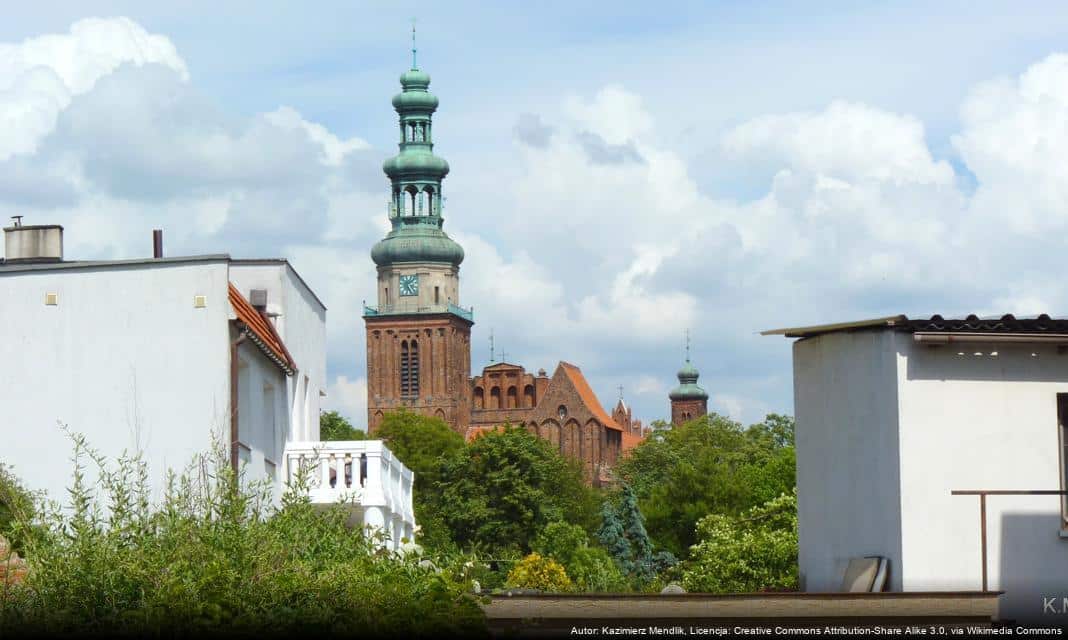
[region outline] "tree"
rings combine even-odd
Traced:
[[[325,441],[366,440],[367,436],[366,432],[354,428],[348,419],[340,415],[337,410],[326,412],[321,412],[320,417],[320,440]]]
[[[797,499],[795,491],[769,501],[738,516],[711,514],[700,520],[696,529],[698,543],[690,549],[690,558],[682,567],[682,581],[684,588],[692,592],[727,593],[749,592],[765,590],[794,590],[798,585]]]
[[[735,515],[792,490],[796,482],[792,418],[771,414],[764,421],[746,429],[739,423],[714,413],[665,431],[636,447],[618,468],[618,473],[634,489],[650,536],[659,545],[679,556],[683,556],[696,541],[696,522],[709,514]]]
[[[638,587],[644,587],[660,573],[676,563],[675,556],[669,552],[661,552],[654,555],[652,542],[644,526],[644,519],[638,505],[637,499],[632,489],[628,486],[624,486],[618,506],[613,506],[609,501],[604,504],[602,512],[602,525],[598,532],[598,536],[602,544],[611,551],[614,558],[621,571],[631,577]]]
[[[443,458],[463,449],[465,445],[463,437],[452,429],[445,421],[435,417],[429,417],[403,410],[386,413],[374,436],[384,441],[391,451],[407,466],[415,473],[417,487],[422,490],[431,490],[438,478]]]
[[[578,464],[561,456],[550,444],[522,429],[506,425],[503,430],[483,434],[466,447],[448,457],[442,467],[438,487],[442,504],[448,506],[440,512],[453,538],[462,548],[516,549],[523,553],[529,551],[532,540],[549,522],[564,521],[590,528],[595,522],[596,499],[593,491],[586,486]]]
[[[434,550],[445,550],[454,546],[444,523],[442,514],[449,506],[442,503],[438,483],[441,467],[445,458],[463,449],[465,445],[463,437],[451,429],[447,423],[440,419],[403,410],[386,414],[375,435],[385,443],[398,459],[414,472],[413,500],[416,518],[420,525],[420,544]]]

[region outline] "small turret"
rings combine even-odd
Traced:
[[[686,346],[686,356],[684,364],[676,374],[680,384],[669,393],[671,403],[672,425],[677,426],[707,414],[708,393],[701,387],[696,384],[700,374],[694,365],[690,362],[689,351],[689,336],[687,331]]]

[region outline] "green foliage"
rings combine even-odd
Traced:
[[[735,515],[792,490],[796,483],[792,417],[771,414],[761,423],[747,428],[723,416],[711,414],[669,430],[658,431],[631,452],[619,466],[617,472],[634,490],[645,518],[645,525],[652,539],[676,555],[682,555],[696,542],[695,531],[696,522],[708,514]]]
[[[16,551],[22,551],[23,547],[32,531],[18,526],[19,522],[27,522],[32,521],[36,511],[35,506],[36,496],[24,487],[17,477],[4,465],[0,463],[0,536],[4,536]]]
[[[537,553],[532,553],[521,560],[508,575],[506,586],[513,588],[535,589],[548,592],[564,592],[571,591],[573,585],[564,568],[561,564],[550,558],[544,557]]]
[[[416,475],[413,497],[416,519],[420,526],[419,542],[428,549],[441,552],[453,551],[457,548],[450,536],[443,515],[448,506],[442,502],[438,483],[442,463],[446,457],[456,453],[466,447],[463,438],[440,419],[402,410],[386,414],[374,437],[384,440],[389,449]]]
[[[340,505],[322,512],[310,505],[302,479],[283,498],[281,507],[273,507],[268,497],[269,485],[250,483],[231,471],[224,448],[197,460],[183,475],[170,475],[165,497],[159,507],[150,506],[146,464],[137,458],[121,457],[114,466],[87,447],[82,437],[73,436],[75,445],[70,511],[43,513],[44,532],[28,540],[25,555],[32,565],[26,583],[0,600],[0,637],[30,632],[52,635],[119,634],[190,637],[216,633],[255,635],[309,632],[315,634],[412,635],[463,634],[485,630],[481,612],[457,576],[376,549],[360,530],[346,527],[347,511]],[[87,458],[92,467],[98,482],[87,481]]]
[[[486,433],[467,446],[447,457],[442,467],[437,489],[443,506],[439,511],[454,541],[464,549],[478,548],[490,551],[511,548],[523,553],[529,551],[533,537],[552,521],[565,521],[589,528],[596,520],[596,495],[585,484],[578,464],[562,457],[546,442],[522,429],[506,426],[503,430]]]
[[[604,547],[610,551],[615,562],[622,572],[629,576],[638,589],[643,589],[650,585],[660,573],[675,564],[676,558],[669,552],[653,553],[653,545],[644,526],[644,518],[639,508],[636,496],[629,486],[624,487],[618,506],[613,506],[609,501],[604,504],[602,510],[602,524],[598,532],[598,537]]]
[[[682,584],[690,592],[728,593],[749,592],[764,590],[795,590],[798,586],[797,500],[795,491],[769,501],[738,516],[711,514],[700,520],[697,526],[698,543],[691,548],[689,560],[681,566]]]
[[[350,422],[336,411],[320,412],[320,439],[323,441],[333,441],[364,440],[368,437],[366,432],[354,428]]]
[[[547,525],[531,544],[535,552],[561,563],[573,581],[577,591],[586,592],[602,592],[619,591],[625,589],[625,582],[621,573],[609,554],[603,548],[590,546],[588,535],[582,527],[562,522],[554,522]]]
[[[376,432],[375,437],[381,439],[398,458],[415,473],[417,487],[424,490],[432,489],[439,478],[442,459],[463,449],[465,445],[463,437],[452,429],[446,422],[438,418],[425,416],[412,412],[403,410],[386,414]]]

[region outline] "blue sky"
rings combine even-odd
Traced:
[[[72,258],[126,257],[144,254],[150,228],[166,228],[168,252],[288,257],[329,305],[331,404],[362,422],[363,342],[358,303],[374,296],[370,245],[383,234],[387,185],[380,162],[395,151],[391,98],[408,60],[410,18],[417,17],[419,59],[442,103],[436,121],[437,151],[450,162],[446,229],[466,246],[461,297],[476,309],[473,367],[487,364],[489,328],[508,357],[536,370],[565,359],[582,366],[605,404],[612,404],[619,384],[642,419],[664,418],[687,326],[693,334],[693,356],[715,409],[750,422],[768,412],[793,410],[788,341],[755,335],[764,328],[900,313],[1065,313],[1066,297],[1058,281],[1060,236],[1068,225],[1068,132],[1067,6],[1062,3],[571,3],[272,3],[57,3],[45,1],[8,8],[0,30],[0,214],[65,224]]]

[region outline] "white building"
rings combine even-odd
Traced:
[[[765,331],[799,339],[793,343],[801,584],[806,591],[836,591],[849,558],[877,555],[889,558],[890,591],[983,590],[984,586],[983,526],[978,495],[952,495],[952,491],[1057,492],[1067,488],[1068,404],[1068,321],[1048,317],[947,320],[937,316],[926,321],[901,316],[851,323]],[[1062,496],[1002,494],[985,497],[986,589],[1001,590],[1000,615],[1002,619],[1035,620],[1058,625],[1068,623],[1068,508]]]
[[[196,454],[208,452],[213,436],[231,448],[232,464],[243,466],[248,479],[270,479],[280,490],[301,458],[316,458],[311,497],[322,504],[350,498],[357,520],[386,529],[395,543],[412,536],[411,475],[379,442],[318,443],[320,402],[326,387],[325,306],[286,260],[241,260],[219,255],[163,258],[160,239],[154,258],[104,261],[63,261],[61,226],[16,226],[5,229],[5,260],[0,263],[0,409],[0,462],[9,466],[30,488],[45,490],[51,498],[63,501],[70,483],[72,442],[59,426],[84,434],[89,444],[113,460],[124,451],[141,453],[148,465],[154,496],[160,497],[167,469],[182,470]],[[353,479],[352,467],[365,470]]]

